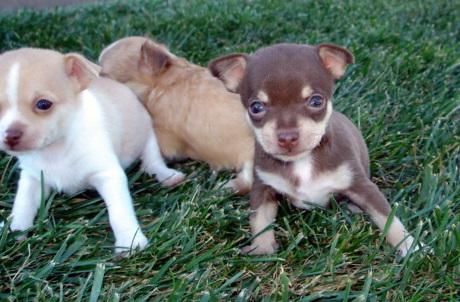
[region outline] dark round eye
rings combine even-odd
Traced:
[[[253,115],[260,115],[264,113],[266,111],[264,103],[263,103],[260,101],[257,100],[252,102],[249,108],[250,113]]]
[[[39,99],[36,104],[36,108],[39,110],[44,111],[48,110],[52,107],[53,103],[50,101],[46,99]]]
[[[308,106],[315,108],[319,108],[323,106],[324,102],[324,98],[320,95],[314,95],[310,97],[307,102],[308,104]]]

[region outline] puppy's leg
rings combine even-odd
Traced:
[[[236,194],[240,195],[244,195],[248,193],[251,189],[251,188],[253,181],[253,161],[251,160],[252,161],[248,161],[243,164],[243,168],[241,170],[238,174],[236,178],[232,179],[225,184],[224,188],[228,188],[232,190]]]
[[[168,168],[165,163],[160,151],[154,132],[152,131],[147,141],[142,157],[142,163],[143,170],[149,174],[154,174],[157,180],[163,184],[167,186],[174,186],[180,183],[184,180],[184,174],[176,170]]]
[[[261,232],[275,220],[277,212],[278,204],[276,198],[276,193],[270,187],[263,185],[257,178],[251,190],[250,205],[251,209],[250,220],[251,229],[252,233],[255,237],[250,245],[243,247],[241,251],[244,254],[260,255],[263,254],[272,254],[277,250],[278,245],[275,239],[274,230],[267,230],[262,233]]]
[[[360,209],[369,214],[374,222],[383,232],[391,211],[391,207],[386,199],[375,184],[365,177],[364,176],[349,189],[345,193]],[[414,242],[414,238],[410,235],[401,222],[395,215],[388,227],[387,240],[392,246],[397,247],[401,256],[406,256],[410,248]]]
[[[12,215],[12,222],[10,226],[12,231],[18,230],[23,231],[29,228],[33,225],[33,221],[37,213],[38,208],[40,207],[41,195],[41,189],[40,180],[22,171],[20,177],[18,188],[13,207],[11,217]],[[49,191],[48,187],[45,187],[44,197],[47,198]]]
[[[115,247],[115,253],[126,252],[131,253],[130,249],[143,249],[149,242],[142,232],[138,223],[134,210],[131,197],[129,192],[127,178],[123,170],[118,167],[114,168],[99,172],[93,175],[89,180],[91,185],[96,189],[103,199],[107,207],[109,216],[109,220],[116,239]]]

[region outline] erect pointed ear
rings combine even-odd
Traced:
[[[220,79],[224,84],[228,90],[232,92],[236,92],[241,81],[244,77],[248,58],[248,55],[244,54],[233,54],[226,56],[215,59],[209,63],[208,67],[212,75]]]
[[[318,53],[322,60],[324,65],[331,73],[335,79],[339,79],[345,72],[347,65],[354,63],[354,58],[351,52],[344,48],[331,44],[321,44],[317,46]]]
[[[167,69],[171,64],[171,59],[168,53],[162,48],[158,45],[148,40],[147,39],[141,47],[140,54],[140,58],[138,63],[138,67],[143,73],[151,75],[157,75],[161,72]]]
[[[64,56],[64,61],[65,71],[74,84],[78,92],[83,90],[87,88],[94,79],[97,78],[99,73],[101,69],[97,64],[93,63],[87,59],[83,56],[77,53],[70,53],[65,55]]]

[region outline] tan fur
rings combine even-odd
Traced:
[[[169,159],[180,158],[190,158],[206,162],[214,169],[218,170],[223,168],[241,170],[245,163],[252,162],[254,149],[254,139],[245,117],[245,110],[241,103],[238,95],[227,91],[222,82],[212,76],[207,69],[188,62],[184,59],[175,57],[162,45],[157,44],[143,37],[129,37],[118,41],[106,48],[101,55],[100,60],[102,67],[101,74],[124,83],[130,87],[144,104],[153,118],[155,130],[162,154]],[[141,58],[141,47],[147,41],[154,47],[158,48],[168,55],[169,63],[167,67],[156,73],[144,68]]]
[[[261,90],[257,95],[258,99],[264,103],[269,103],[270,100],[269,99],[267,95],[264,91]]]
[[[303,158],[308,153],[316,147],[317,147],[326,130],[327,124],[333,110],[330,101],[327,106],[327,110],[326,117],[322,120],[317,122],[311,119],[303,117],[298,117],[298,127],[300,135],[300,142],[297,148],[301,151],[295,155],[283,156],[283,150],[279,148],[277,141],[277,128],[275,119],[267,121],[261,128],[257,128],[253,127],[253,130],[258,141],[265,151],[273,155],[274,157],[282,160]],[[266,103],[270,102],[268,98]],[[304,93],[305,88],[301,91]]]
[[[301,96],[305,99],[306,99],[312,95],[313,91],[313,90],[310,85],[306,85],[306,87],[305,85],[301,92]]]

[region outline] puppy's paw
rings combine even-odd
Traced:
[[[401,257],[405,257],[410,254],[415,253],[419,253],[421,252],[425,254],[426,253],[433,253],[433,249],[429,246],[428,246],[421,242],[416,242],[414,238],[412,236],[408,236],[404,241],[398,248],[398,253]]]
[[[275,241],[276,242],[268,243],[258,243],[254,242],[250,245],[244,247],[239,251],[243,254],[248,255],[265,255],[272,254],[276,252],[279,246],[277,242]]]
[[[315,205],[303,201],[298,199],[292,199],[291,202],[293,206],[300,208],[304,210],[311,211],[316,208]]]
[[[239,195],[244,195],[248,194],[251,188],[251,186],[248,182],[243,180],[240,178],[236,177],[228,181],[223,187],[225,189],[230,189],[234,194]]]
[[[172,187],[176,186],[183,182],[185,178],[185,174],[179,171],[172,169],[168,169],[160,174],[159,172],[156,177],[157,179],[163,186]]]
[[[32,227],[34,225],[23,220],[19,219],[13,219],[13,220],[10,225],[10,229],[12,232],[16,232],[20,233],[20,232],[24,232],[23,234],[21,235],[16,235],[15,238],[18,242],[25,240],[27,238],[27,234],[28,233],[23,231],[25,231]]]
[[[355,204],[351,202],[348,202],[347,205],[348,210],[353,214],[363,213],[363,210]]]
[[[140,230],[136,232],[131,232],[123,235],[118,238],[115,244],[116,248],[115,249],[115,253],[120,255],[126,257],[133,254],[138,250],[142,250],[148,245],[148,240]]]

